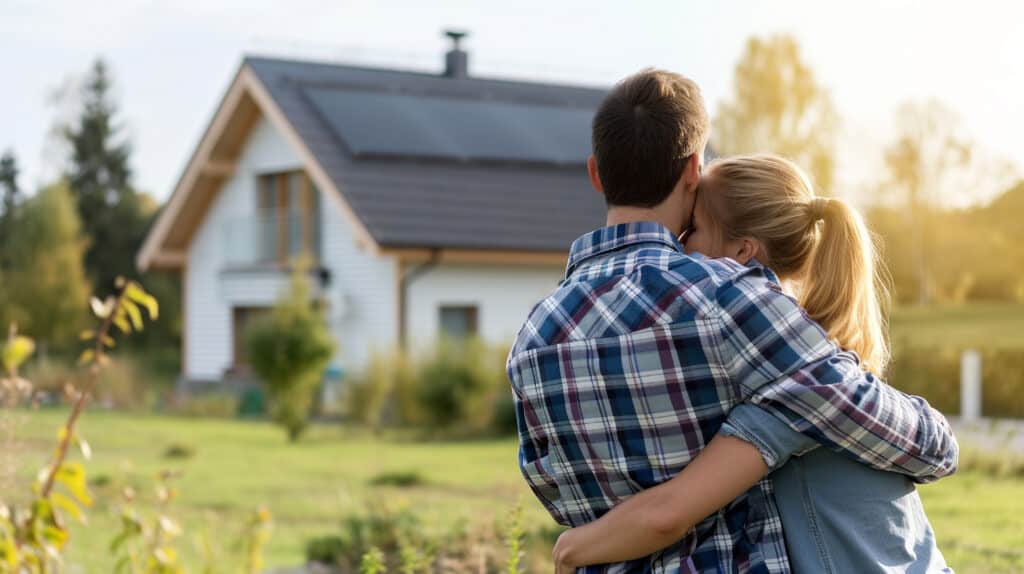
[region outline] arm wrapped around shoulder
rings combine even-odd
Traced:
[[[752,272],[719,288],[721,361],[742,393],[750,402],[763,408],[793,429],[829,448],[877,469],[902,473],[919,482],[929,482],[953,473],[957,469],[958,445],[948,421],[921,397],[911,396],[895,389],[861,368],[856,354],[839,349],[820,326],[810,319],[794,300],[763,276]]]

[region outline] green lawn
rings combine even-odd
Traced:
[[[178,484],[182,495],[174,506],[191,536],[208,526],[215,540],[230,541],[254,507],[265,503],[275,516],[275,529],[266,555],[270,566],[302,563],[304,543],[309,537],[337,532],[340,518],[372,500],[411,505],[442,529],[462,518],[489,522],[505,514],[521,497],[525,506],[528,526],[534,530],[551,522],[526,489],[516,466],[514,440],[430,444],[379,438],[333,426],[317,426],[305,442],[288,446],[281,432],[265,423],[191,419],[88,411],[83,418],[82,433],[92,444],[95,454],[87,466],[92,478],[105,474],[116,482],[128,474],[144,478],[168,467],[185,471]],[[1024,571],[1024,562],[1017,553],[1024,545],[1024,481],[965,474],[920,489],[947,558],[960,574]],[[98,503],[90,512],[92,527],[73,529],[71,560],[91,572],[110,572],[106,549],[116,524],[113,488],[95,488]],[[17,454],[26,489],[28,477],[43,464],[63,412],[59,411],[34,412],[19,433],[27,442]],[[368,480],[380,471],[420,470],[427,484],[407,489],[369,486]],[[196,447],[196,457],[186,460],[166,460],[161,454],[172,442]]]
[[[996,303],[973,303],[953,306],[901,307],[894,310],[891,319],[891,337],[896,345],[907,344],[917,347],[947,347],[960,348],[971,347],[995,349],[1024,348],[1024,304]]]

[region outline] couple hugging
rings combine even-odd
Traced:
[[[582,236],[572,244],[564,282],[535,306],[517,337],[507,365],[515,399],[520,438],[519,465],[532,490],[559,523],[575,527],[561,534],[554,551],[557,572],[799,573],[949,572],[914,487],[955,472],[959,447],[946,420],[922,398],[903,394],[878,378],[889,358],[885,334],[884,287],[880,285],[872,241],[859,214],[844,202],[816,195],[806,175],[790,161],[771,155],[732,157],[702,165],[710,127],[698,85],[678,74],[647,69],[619,83],[607,96],[593,118],[589,179],[608,202],[607,226]]]

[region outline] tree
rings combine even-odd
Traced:
[[[106,64],[99,58],[94,63],[77,95],[78,118],[59,130],[71,153],[65,176],[76,199],[83,229],[90,241],[86,254],[86,270],[97,285],[111,285],[117,276],[134,276],[134,254],[144,235],[148,220],[140,194],[132,187],[130,163],[131,146],[121,135],[121,129],[115,120],[117,110],[111,95],[112,81]]]
[[[890,180],[892,193],[886,192],[887,197],[879,198],[903,208],[910,235],[913,265],[915,272],[919,304],[927,304],[933,300],[934,280],[930,275],[927,245],[932,231],[933,215],[955,178],[955,171],[968,166],[972,157],[972,145],[961,133],[957,116],[937,100],[923,102],[908,102],[899,107],[896,118],[897,134],[895,141],[886,148],[884,157]]]
[[[751,37],[734,73],[735,92],[732,100],[721,103],[713,124],[713,141],[716,151],[725,154],[768,152],[780,154],[793,160],[811,173],[818,191],[830,194],[834,178],[835,136],[839,121],[829,92],[818,83],[812,70],[802,58],[798,43],[791,36],[776,36],[766,39]]]
[[[16,223],[18,231],[11,239],[11,267],[6,276],[6,295],[12,308],[10,312],[23,331],[33,333],[40,341],[41,351],[45,343],[69,343],[75,339],[85,317],[84,313],[90,289],[81,263],[85,244],[80,232],[80,224],[73,199],[64,181],[43,189],[29,200],[22,204]]]
[[[272,419],[287,430],[289,440],[296,442],[306,428],[314,394],[321,380],[322,375],[336,347],[326,322],[323,311],[311,296],[309,281],[305,272],[306,266],[299,264],[293,274],[290,290],[279,299],[269,314],[255,319],[245,333],[248,354],[254,370],[267,386]]]
[[[0,159],[0,193],[2,197],[0,201],[0,238],[0,270],[5,270],[9,268],[9,258],[8,241],[13,235],[13,226],[17,204],[20,200],[20,192],[17,181],[19,171],[16,158],[12,150],[7,150]]]

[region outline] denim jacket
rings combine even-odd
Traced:
[[[762,408],[746,403],[733,408],[720,433],[738,437],[756,446],[772,471],[775,501],[780,514],[792,571],[796,574],[952,573],[936,545],[934,533],[926,517],[914,483],[905,475],[874,469],[819,446],[814,440],[795,431]]]

